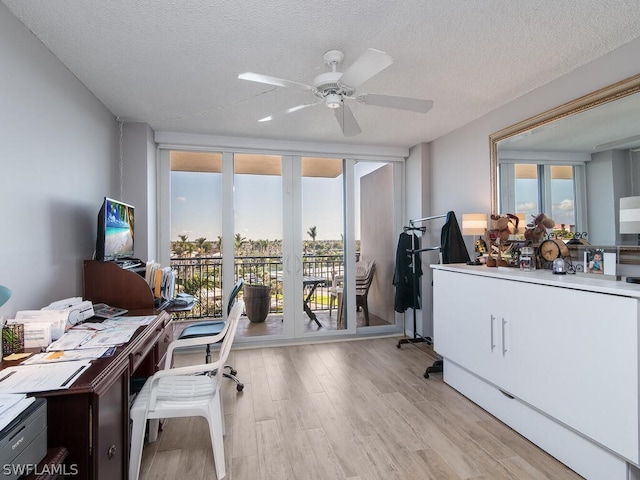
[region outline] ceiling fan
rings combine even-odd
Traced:
[[[406,110],[421,113],[426,113],[432,108],[433,102],[428,100],[406,97],[372,94],[358,94],[355,89],[393,63],[392,57],[381,51],[370,48],[351,65],[344,73],[337,71],[337,67],[341,64],[344,58],[343,52],[336,50],[330,50],[324,54],[324,62],[331,67],[331,71],[320,74],[313,81],[313,85],[308,85],[298,82],[250,72],[242,73],[237,77],[241,79],[281,87],[294,88],[311,92],[318,100],[292,107],[280,113],[261,118],[260,122],[269,121],[279,116],[297,111],[323,103],[329,108],[334,110],[337,119],[345,136],[353,136],[359,134],[361,130],[349,106],[345,103],[345,99],[355,100],[363,104]]]

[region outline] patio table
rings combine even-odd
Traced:
[[[321,277],[307,276],[303,276],[303,287],[306,292],[303,301],[303,306],[304,310],[311,320],[315,321],[318,327],[322,327],[322,325],[317,318],[316,314],[310,309],[309,302],[313,296],[318,286],[325,284],[325,279]]]

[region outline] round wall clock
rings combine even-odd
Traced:
[[[553,239],[549,239],[542,242],[539,247],[539,253],[541,258],[547,262],[553,262],[553,260],[562,256],[560,245]]]

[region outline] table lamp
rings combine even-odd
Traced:
[[[633,197],[624,197],[620,198],[619,221],[619,234],[640,234],[640,195]],[[640,277],[627,277],[626,281],[630,283],[640,283]],[[636,244],[640,244],[640,236],[636,240]]]
[[[0,307],[2,306],[8,301],[12,294],[12,291],[8,288],[2,285],[0,285]]]
[[[487,214],[474,213],[472,214],[463,214],[462,219],[462,231],[463,235],[468,235],[473,236],[474,251],[477,257],[479,253],[476,243],[476,235],[484,235],[488,225]],[[476,257],[474,264],[475,263],[479,263]]]
[[[640,234],[640,196],[635,196],[633,197],[626,197],[620,198],[619,220],[620,234]],[[638,243],[636,239],[636,244]]]

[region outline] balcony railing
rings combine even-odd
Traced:
[[[222,258],[218,256],[205,257],[181,258],[177,257],[171,258],[171,266],[177,273],[178,291],[191,294],[199,300],[191,311],[178,314],[177,318],[188,319],[221,318],[223,309],[222,272]],[[282,276],[284,267],[280,256],[243,256],[234,258],[235,279],[243,278],[247,283],[257,283],[271,286],[271,304],[269,313],[282,313],[283,307]],[[325,286],[319,286],[309,304],[312,310],[328,310],[329,295],[327,289],[335,275],[343,275],[344,263],[342,255],[312,255],[303,257],[303,275],[326,278]]]

